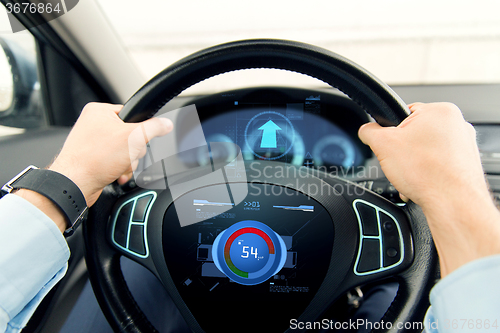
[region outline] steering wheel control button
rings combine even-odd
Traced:
[[[135,207],[132,221],[137,222],[144,222],[145,217],[146,215],[146,211],[153,197],[152,195],[147,195],[137,200],[136,205]]]
[[[390,258],[394,258],[398,255],[398,251],[394,248],[390,248],[386,251],[386,255]],[[384,259],[384,264],[386,264],[385,260]]]
[[[113,244],[119,249],[127,254],[142,258],[147,258],[149,254],[147,236],[147,228],[148,218],[153,204],[156,199],[157,195],[155,191],[149,191],[127,200],[121,204],[114,215],[111,231],[111,239]]]
[[[404,245],[400,226],[397,220],[387,211],[371,203],[361,199],[357,199],[352,203],[357,217],[360,230],[360,243],[354,271],[355,275],[365,275],[372,274],[387,270],[395,267],[402,263],[404,256]]]
[[[126,246],[128,233],[129,225],[130,218],[133,206],[133,202],[130,202],[122,207],[117,215],[114,231],[114,236],[113,238],[116,243],[124,248]]]
[[[231,280],[242,285],[254,285],[262,283],[278,273],[282,269],[285,264],[287,256],[287,249],[285,243],[281,237],[268,226],[258,221],[248,220],[236,223],[219,234],[215,240],[212,249],[212,257],[217,268]]]
[[[367,236],[379,236],[379,230],[377,217],[377,213],[375,208],[366,204],[362,202],[357,202],[354,206],[356,210],[358,218],[361,222],[361,234]]]
[[[399,250],[401,246],[400,241],[400,235],[397,228],[394,220],[389,216],[383,212],[379,211],[379,215],[382,226],[383,224],[382,233],[382,239],[384,255],[384,261],[383,266],[388,267],[393,265],[397,263],[400,259]]]
[[[134,225],[131,225],[129,240],[129,250],[133,252],[141,255],[145,255],[146,254],[144,237],[144,226],[140,225]]]
[[[376,270],[380,268],[380,243],[378,239],[372,239],[366,238],[362,240],[362,245],[361,254],[357,266],[357,271],[361,273],[372,271]]]
[[[383,223],[383,231],[387,233],[391,233],[395,228],[395,226],[393,222],[391,221],[386,221],[384,222]]]

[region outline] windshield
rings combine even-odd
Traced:
[[[242,1],[216,0],[169,1],[151,0],[139,3],[131,0],[97,0],[116,30],[124,45],[146,78],[150,78],[173,62],[203,48],[230,41],[252,38],[277,38],[301,41],[323,47],[340,54],[361,65],[389,84],[438,84],[493,83],[500,82],[500,2],[493,0],[465,1],[457,0],[435,1],[378,0],[332,1],[297,1],[289,2],[264,0]]]

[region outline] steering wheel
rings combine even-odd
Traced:
[[[382,320],[386,325],[375,327],[374,331],[385,332],[420,331],[418,327],[403,324],[421,322],[429,305],[428,296],[438,272],[438,259],[429,229],[421,209],[411,202],[402,207],[395,205],[372,192],[348,182],[311,169],[300,176],[291,171],[303,171],[287,164],[288,173],[279,175],[269,170],[285,166],[275,162],[259,161],[259,165],[247,166],[247,182],[226,177],[224,182],[206,181],[188,192],[174,195],[168,188],[154,191],[139,189],[124,194],[117,186],[108,186],[90,211],[84,230],[87,266],[94,292],[105,316],[114,330],[122,332],[156,332],[154,328],[137,305],[128,289],[120,268],[120,257],[124,255],[150,269],[162,282],[193,332],[228,331],[256,332],[269,322],[268,330],[289,332],[292,318],[300,322],[315,321],[340,296],[353,287],[389,277],[396,278],[400,285],[397,295]],[[279,40],[247,40],[220,45],[198,52],[170,66],[148,82],[126,103],[119,116],[126,122],[138,122],[154,116],[160,108],[185,89],[201,81],[220,74],[243,69],[266,68],[287,70],[315,77],[342,91],[359,104],[381,125],[387,126],[399,124],[410,113],[405,103],[385,84],[356,64],[332,52],[302,43]],[[230,208],[193,205],[197,202],[220,202],[219,193],[232,193]],[[192,210],[191,224],[182,228],[178,216]],[[211,169],[185,176],[191,179],[211,173]],[[210,218],[196,220],[195,209],[199,214],[211,212]],[[256,257],[251,263],[240,258]]]

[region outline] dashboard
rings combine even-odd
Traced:
[[[369,120],[364,111],[355,103],[336,92],[331,90],[327,91],[272,87],[267,88],[243,89],[216,94],[191,101],[196,106],[205,138],[207,142],[223,142],[232,143],[240,148],[244,161],[261,160],[278,161],[300,166],[323,168],[327,171],[333,168],[349,169],[361,166],[372,156],[368,147],[361,143],[357,135],[358,128]],[[183,127],[181,120],[177,141],[180,149],[188,145],[193,129]],[[182,158],[185,163],[193,165],[204,165],[208,162],[194,152],[191,154],[184,154]],[[233,152],[212,151],[212,155],[234,156]]]

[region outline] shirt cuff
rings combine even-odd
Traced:
[[[433,287],[430,294],[431,308],[428,310],[425,321],[427,332],[469,332],[488,331],[500,329],[500,307],[498,301],[498,295],[500,295],[500,283],[497,282],[500,275],[500,255],[493,255],[473,261],[459,268],[444,278]]]
[[[66,264],[51,280],[44,285],[38,294],[13,318],[8,322],[6,328],[5,333],[16,333],[21,331],[27,324],[29,320],[43,299],[50,291],[64,276],[67,270],[68,265]],[[2,332],[1,327],[0,332]]]
[[[15,318],[18,323],[27,321],[36,307],[47,293],[65,274],[70,253],[65,239],[54,222],[35,206],[28,201],[16,195],[10,194],[3,197],[0,201],[0,215],[2,219],[0,226],[0,271],[0,310],[6,312],[11,321]],[[19,321],[20,317],[16,317],[22,312],[26,314],[28,319]]]

